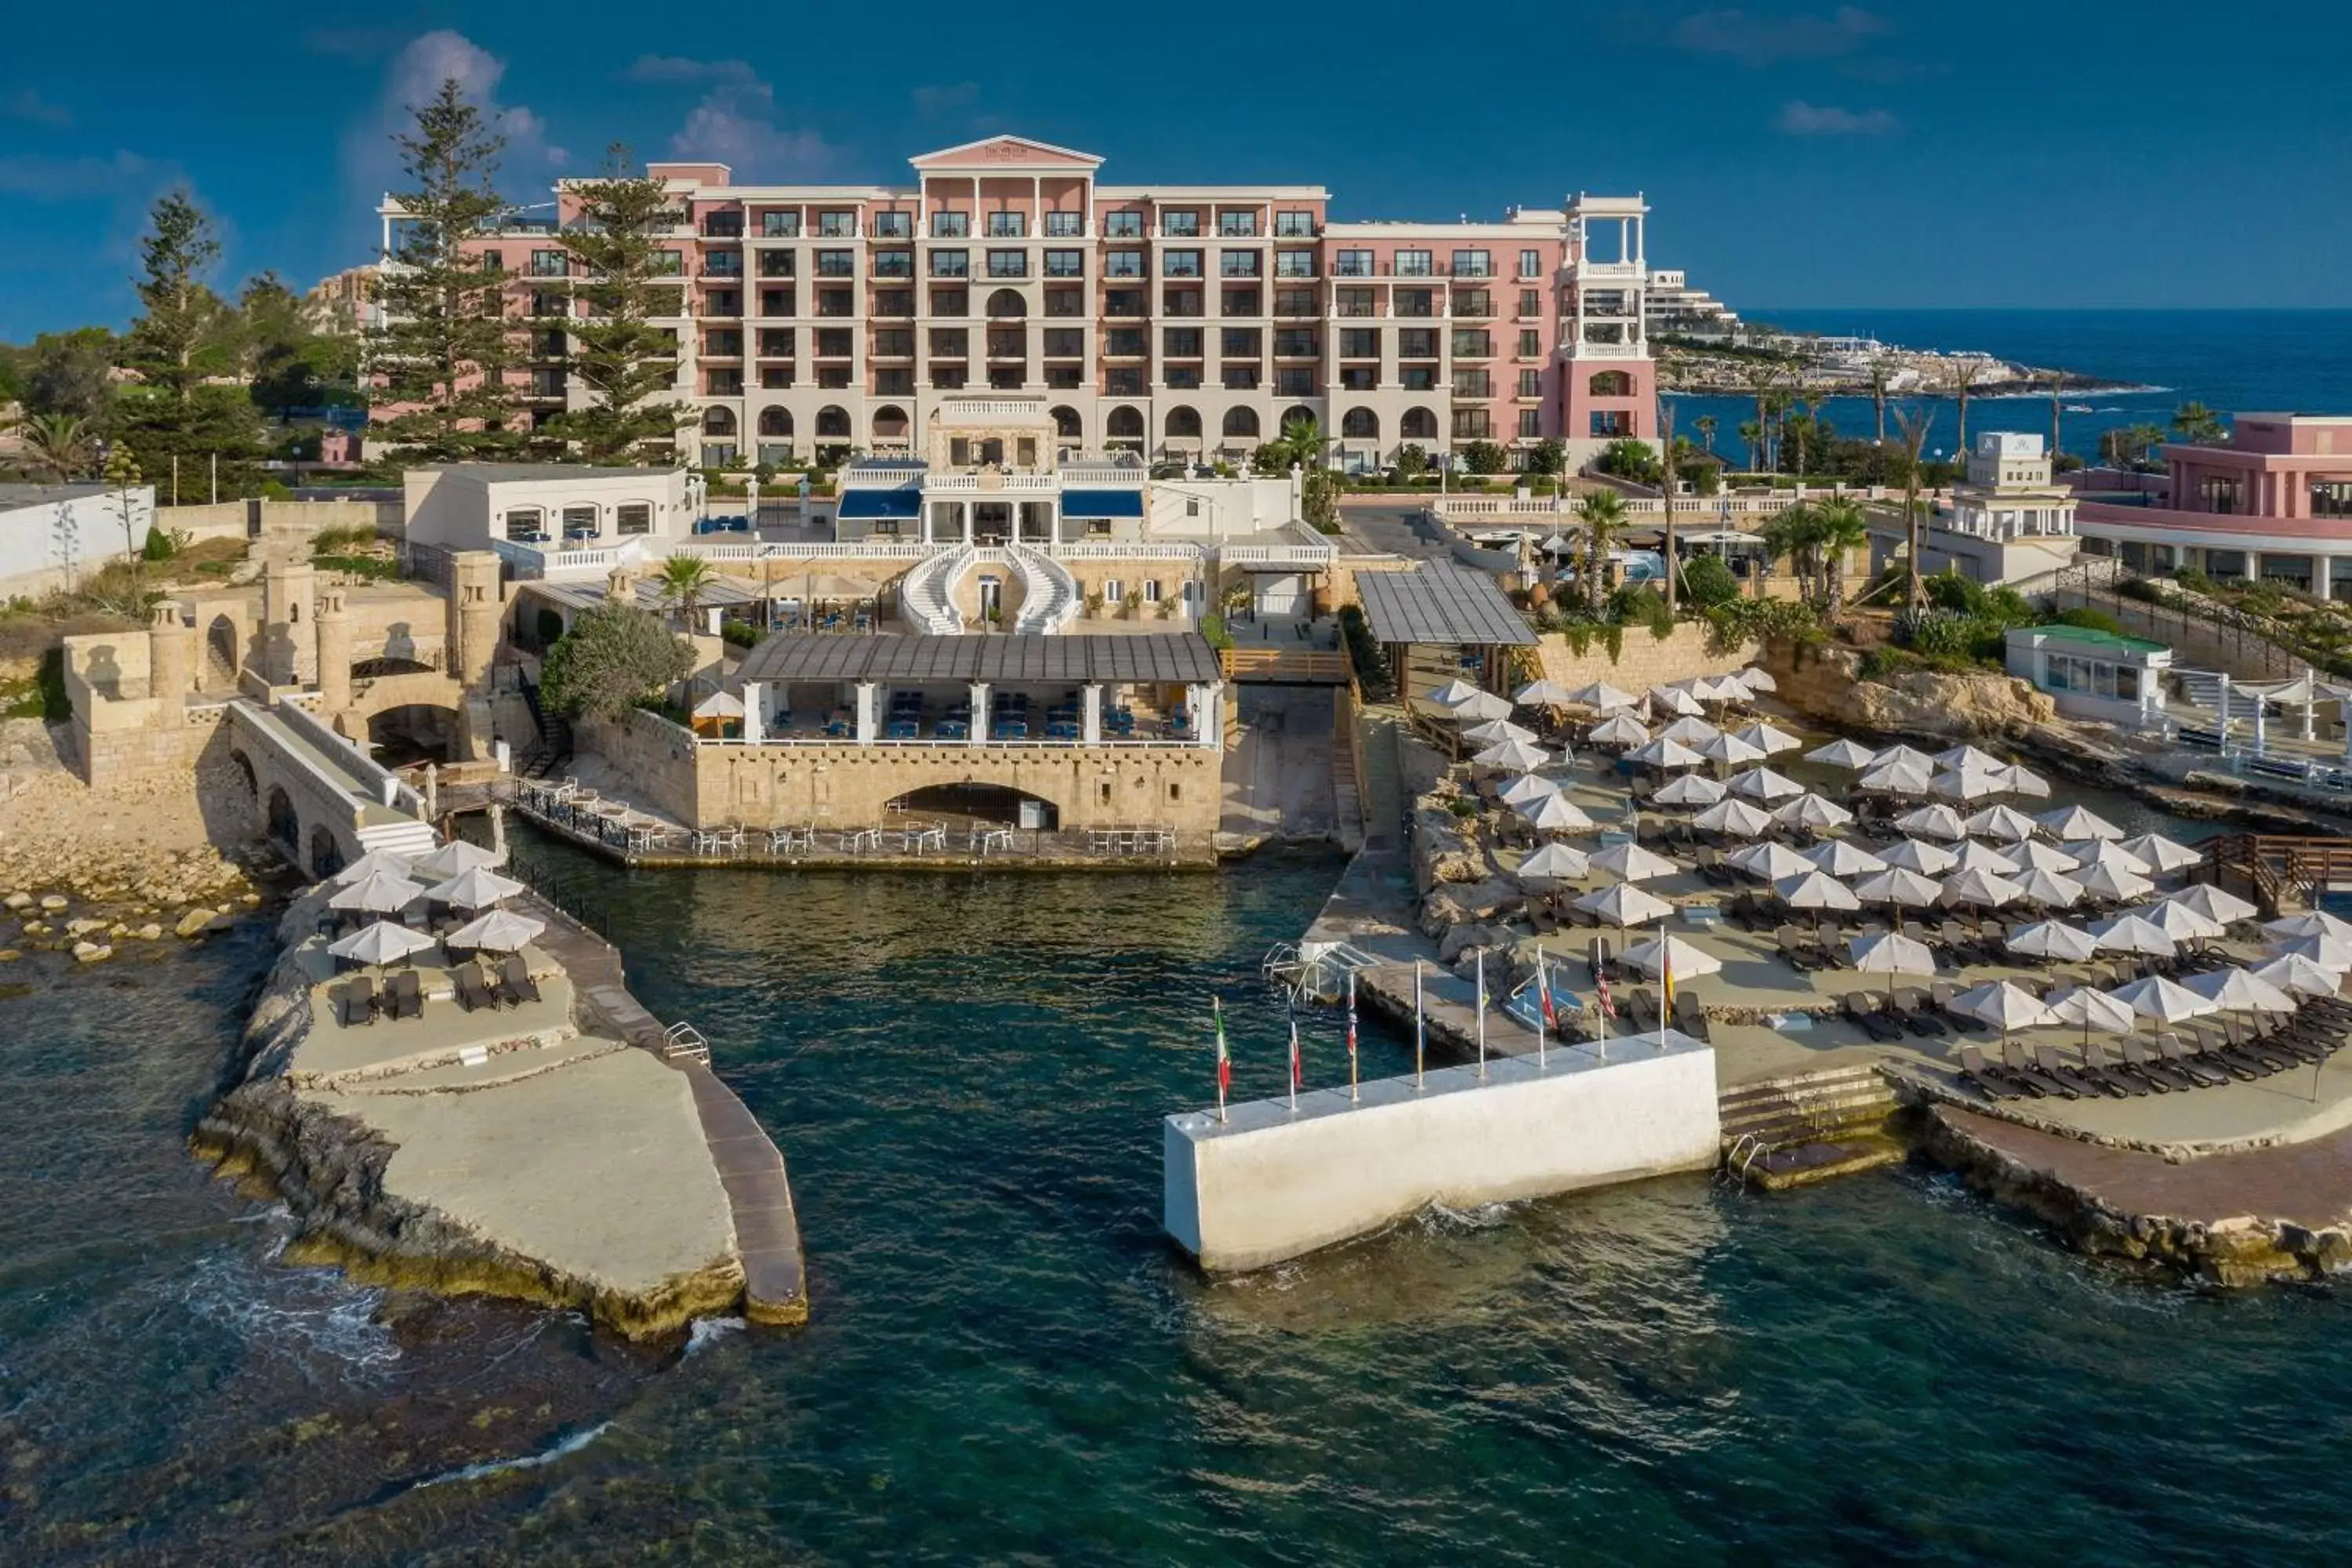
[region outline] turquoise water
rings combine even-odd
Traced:
[[[2336,1497],[2352,1429],[2352,1309],[2336,1286],[2224,1296],[2083,1261],[1931,1173],[1901,1169],[1768,1202],[1688,1179],[1473,1214],[1432,1215],[1297,1267],[1212,1285],[1171,1255],[1157,1233],[1158,1117],[1209,1089],[1208,996],[1225,998],[1243,1092],[1279,1089],[1284,1014],[1255,977],[1258,955],[1311,918],[1336,870],[1319,858],[1178,878],[906,878],[623,873],[551,849],[566,879],[604,903],[647,1005],[704,1028],[719,1067],[788,1152],[810,1254],[815,1319],[802,1332],[705,1331],[691,1346],[620,1347],[557,1313],[394,1298],[268,1261],[278,1223],[191,1166],[177,1142],[213,1083],[266,951],[257,934],[115,970],[21,973],[44,987],[0,1010],[0,1560],[227,1562],[1325,1562],[2322,1561],[2349,1545]],[[1336,1018],[1308,1020],[1311,1076],[1341,1076]],[[1367,1070],[1402,1068],[1406,1043],[1369,1026]]]

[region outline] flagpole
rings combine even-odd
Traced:
[[[1289,1111],[1294,1117],[1297,1112],[1297,1093],[1300,1069],[1300,1047],[1297,1021],[1294,1013],[1290,1020]]]
[[[1658,1043],[1662,1055],[1666,1047],[1667,1020],[1674,1009],[1674,985],[1669,939],[1663,918],[1657,928],[1661,952],[1664,1005],[1660,1011],[1660,1017]]]
[[[1414,973],[1415,1088],[1417,1091],[1425,1088],[1424,1066],[1425,1058],[1425,1022],[1423,1009],[1423,961],[1416,957]]]
[[[1347,1006],[1348,1050],[1350,1082],[1350,1103],[1358,1102],[1359,1097],[1358,1043],[1356,1000],[1356,972],[1350,968],[1349,974]]]
[[[1547,1062],[1547,1022],[1550,1005],[1543,945],[1538,943],[1537,950],[1537,982],[1538,989],[1537,1030],[1539,1074],[1545,1070]]]
[[[1222,1016],[1221,998],[1213,996],[1213,1010],[1214,1015],[1217,1066],[1218,1120],[1221,1124],[1227,1121],[1227,1094],[1230,1079],[1230,1061]]]
[[[1485,951],[1481,949],[1478,954],[1476,973],[1476,994],[1475,1028],[1479,1077],[1483,1079],[1486,1075],[1486,1012]]]

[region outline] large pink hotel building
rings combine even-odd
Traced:
[[[984,388],[1042,397],[1072,449],[1140,451],[1156,458],[1242,458],[1297,413],[1314,416],[1349,467],[1375,466],[1410,442],[1434,455],[1482,439],[1523,450],[1549,437],[1566,441],[1572,463],[1619,437],[1654,438],[1656,383],[1643,329],[1643,202],[1580,195],[1556,210],[1513,209],[1500,223],[1333,222],[1326,189],[1305,185],[1111,185],[1097,181],[1100,158],[1019,138],[997,137],[913,158],[910,186],[743,185],[719,163],[651,163],[678,199],[676,258],[685,288],[678,388],[699,413],[688,451],[708,467],[919,448],[921,425],[940,397]],[[554,221],[517,224],[482,241],[512,277],[510,310],[529,326],[532,403],[548,413],[582,396],[563,369],[570,262],[550,231],[573,216],[572,198],[559,187]],[[402,214],[383,206],[387,251]]]

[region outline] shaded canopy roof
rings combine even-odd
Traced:
[[[760,643],[744,660],[739,674],[746,682],[834,680],[1042,682],[1214,682],[1223,679],[1216,652],[1197,633],[1084,636],[773,636]]]
[[[1411,573],[1360,573],[1355,583],[1374,638],[1380,643],[1451,646],[1522,646],[1535,643],[1535,634],[1490,577],[1441,562],[1432,562]]]

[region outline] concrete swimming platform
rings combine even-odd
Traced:
[[[1540,1061],[1531,1054],[1429,1071],[1419,1086],[1411,1076],[1367,1081],[1355,1098],[1343,1087],[1265,1101],[1168,1116],[1163,1134],[1163,1228],[1209,1272],[1240,1271],[1266,1267],[1371,1231],[1433,1205],[1460,1208],[1545,1196],[1658,1175],[1714,1169],[1719,1141],[1714,1052],[1697,1042],[1670,1032],[1664,1040],[1612,1040],[1607,1058],[1588,1046],[1554,1046]]]

